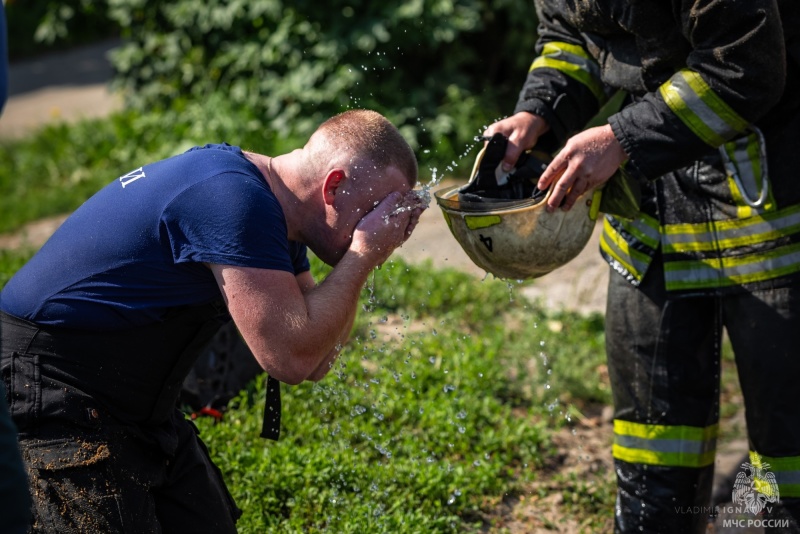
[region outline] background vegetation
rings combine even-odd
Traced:
[[[450,167],[481,130],[498,117],[512,112],[520,87],[532,59],[537,20],[532,4],[525,0],[423,0],[372,2],[365,0],[296,1],[268,0],[173,0],[168,2],[139,0],[72,0],[65,2],[24,2],[9,5],[9,26],[34,32],[41,42],[72,43],[84,34],[86,24],[123,35],[123,42],[112,58],[117,71],[116,86],[124,91],[130,108],[145,113],[157,112],[164,122],[205,127],[222,117],[233,115],[245,132],[261,132],[265,151],[278,139],[303,140],[323,119],[349,108],[368,108],[380,111],[395,123],[416,150],[424,169]],[[29,27],[43,8],[45,13],[34,31]],[[11,39],[11,53],[24,41]]]
[[[556,437],[610,401],[603,365],[603,317],[550,313],[518,296],[513,285],[422,265],[410,266],[394,258],[376,273],[361,295],[362,308],[352,338],[332,373],[324,381],[285,389],[282,439],[274,443],[259,439],[264,384],[257,379],[232,404],[222,423],[198,419],[202,434],[245,514],[240,522],[241,532],[502,532],[506,519],[497,509],[521,497],[560,499],[563,515],[585,532],[608,531],[613,507],[613,473],[601,467],[580,476],[561,471],[565,452],[557,447]],[[107,119],[49,126],[22,140],[0,142],[0,232],[6,233],[42,216],[69,212],[109,181],[139,165],[207,142],[224,141],[267,153],[279,153],[299,146],[316,123],[337,112],[356,107],[376,108],[394,121],[416,149],[424,174],[465,177],[474,155],[466,156],[484,126],[511,111],[532,55],[536,21],[530,0],[421,0],[376,2],[331,0],[327,2],[264,0],[153,0],[8,0],[7,7],[12,59],[119,35],[123,40],[114,57],[118,86],[127,96],[128,109]],[[35,251],[0,249],[0,289]],[[312,270],[321,278],[328,269],[315,259]]]
[[[475,278],[453,270],[432,270],[428,264],[413,266],[394,258],[377,271],[361,294],[361,311],[352,337],[332,372],[321,382],[283,388],[282,435],[277,443],[260,439],[265,381],[257,379],[234,400],[221,423],[204,417],[195,422],[244,514],[237,525],[241,533],[335,533],[500,532],[506,520],[496,512],[500,502],[529,494],[530,484],[553,475],[563,459],[552,438],[582,416],[581,412],[608,401],[608,384],[597,377],[604,360],[601,318],[549,313],[518,297],[505,282]],[[563,494],[568,518],[587,532],[608,531],[613,503],[612,472],[601,469],[580,480],[561,479],[547,492]],[[33,251],[0,252],[0,288]],[[314,258],[311,265],[316,277],[323,277],[329,269]]]
[[[341,360],[324,382],[285,389],[282,439],[274,444],[259,439],[264,384],[258,379],[233,402],[222,423],[200,418],[197,422],[244,515],[240,523],[241,532],[458,532],[501,528],[496,508],[504,500],[523,496],[542,471],[556,469],[561,459],[552,438],[585,409],[608,401],[607,384],[595,378],[602,361],[602,319],[549,315],[520,298],[506,282],[478,280],[454,271],[433,271],[429,265],[411,266],[394,259],[377,272],[362,294],[362,311]],[[266,153],[287,151],[301,144],[311,128],[329,115],[355,106],[377,109],[392,119],[415,147],[424,175],[466,175],[458,165],[486,124],[512,109],[531,56],[536,17],[527,1],[329,2],[323,10],[315,2],[250,1],[74,1],[37,3],[30,12],[10,3],[9,25],[38,38],[23,49],[15,36],[11,43],[15,57],[80,43],[85,21],[106,29],[91,37],[123,36],[114,60],[128,107],[107,119],[48,126],[21,140],[0,142],[0,232],[8,232],[42,216],[69,212],[110,180],[145,161],[166,157],[196,144],[223,140]],[[599,472],[595,491],[585,491],[589,481],[558,484],[577,507],[574,516],[589,532],[610,520],[610,472]],[[0,250],[0,288],[34,250]],[[318,277],[326,275],[326,267],[314,259],[313,268]],[[558,332],[545,326],[554,321],[563,326]]]

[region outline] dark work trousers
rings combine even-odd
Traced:
[[[610,274],[606,319],[606,347],[615,411],[615,436],[614,455],[618,486],[615,520],[616,532],[677,533],[705,532],[709,519],[719,407],[721,341],[723,327],[728,333],[735,355],[745,405],[750,451],[772,459],[786,471],[775,475],[786,483],[779,503],[771,504],[758,519],[779,518],[792,526],[779,532],[798,532],[797,521],[800,517],[800,500],[797,495],[800,454],[800,287],[797,276],[777,279],[765,289],[718,296],[668,297],[664,289],[662,265],[658,253],[638,289],[613,270]]]
[[[3,314],[1,374],[6,387],[11,415],[19,430],[19,440],[33,498],[33,532],[55,533],[88,532],[119,533],[236,533],[235,522],[240,513],[192,423],[171,402],[145,394],[136,378],[155,374],[158,365],[146,365],[148,353],[141,351],[152,331],[142,330],[115,347],[101,334],[92,335],[96,342],[90,349],[81,335],[48,331]],[[176,336],[184,330],[195,334],[197,322],[181,320],[171,325]],[[173,363],[160,374],[168,384],[175,382],[176,365],[182,369],[186,365]],[[114,405],[99,401],[101,397],[87,392],[104,390],[110,399],[115,393],[122,400]],[[151,414],[137,423],[131,420],[136,414]],[[76,354],[74,348],[87,345],[86,354]],[[140,358],[129,361],[128,347]]]
[[[17,430],[10,417],[6,404],[5,389],[0,380],[0,533],[7,534],[22,534],[28,531],[31,519],[30,514],[30,506],[31,502],[27,479],[20,454],[17,437]]]

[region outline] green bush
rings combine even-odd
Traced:
[[[88,0],[6,0],[5,7],[7,20],[9,57],[12,61],[22,59],[40,53],[63,50],[64,47],[79,45],[118,35],[119,28],[107,18],[105,3]]]
[[[529,1],[427,0],[377,2],[332,0],[322,6],[316,1],[247,0],[176,0],[169,2],[138,0],[108,0],[108,15],[124,29],[125,44],[114,54],[113,61],[118,73],[118,86],[124,89],[130,105],[139,110],[172,109],[189,106],[221,91],[232,105],[280,135],[305,137],[326,117],[350,108],[371,108],[383,113],[398,126],[414,148],[422,149],[421,162],[449,166],[484,127],[513,108],[519,88],[531,59],[536,25],[535,11]]]
[[[52,45],[78,44],[121,32],[124,42],[113,54],[117,88],[122,89],[133,112],[151,114],[161,130],[168,123],[176,140],[183,133],[209,130],[209,123],[235,116],[245,131],[259,130],[267,142],[289,144],[305,139],[322,120],[350,108],[378,109],[396,124],[418,154],[424,177],[451,173],[485,127],[498,118],[511,112],[532,56],[537,20],[532,4],[527,0],[423,0],[378,2],[331,0],[322,8],[318,2],[270,0],[171,0],[40,1],[8,3],[11,53],[19,57]]]

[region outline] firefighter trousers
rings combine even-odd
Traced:
[[[663,267],[658,253],[638,288],[611,270],[606,315],[606,347],[614,405],[614,438],[613,453],[618,485],[614,527],[617,532],[679,533],[704,532],[715,513],[711,500],[720,404],[720,378],[723,329],[727,332],[735,357],[745,408],[751,460],[749,468],[743,468],[741,481],[750,483],[739,492],[742,512],[767,521],[759,524],[781,526],[778,532],[799,532],[797,525],[800,518],[800,360],[800,277],[777,278],[764,289],[720,295],[667,296],[664,286]],[[748,491],[753,502],[762,504],[758,516],[742,502]]]

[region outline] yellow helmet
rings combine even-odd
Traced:
[[[595,225],[597,206],[592,210],[593,191],[585,193],[569,211],[557,210],[549,214],[544,208],[553,188],[541,192],[534,185],[546,167],[550,157],[540,152],[526,152],[510,173],[503,173],[500,167],[507,140],[497,133],[478,155],[470,182],[464,186],[447,187],[433,193],[453,235],[474,263],[499,278],[516,279],[533,279],[547,274],[575,258],[587,244]]]

